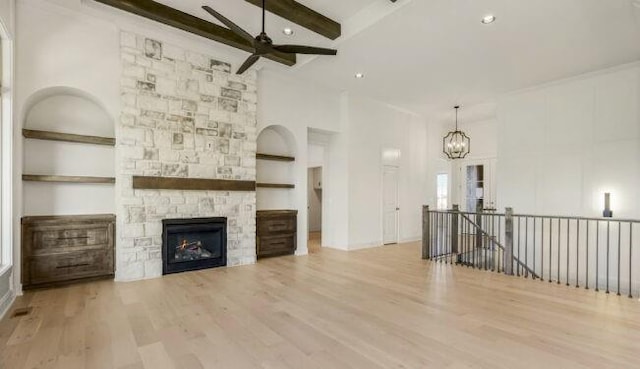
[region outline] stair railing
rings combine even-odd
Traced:
[[[480,209],[473,213],[460,211],[458,206],[454,205],[453,209],[432,211],[428,206],[423,207],[423,231],[422,258],[438,262],[459,265],[560,284],[573,285],[577,287],[603,289],[608,293],[626,294],[630,297],[640,294],[640,237],[634,237],[640,230],[640,220],[514,214],[510,207],[502,214],[495,212],[484,212]]]

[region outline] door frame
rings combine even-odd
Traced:
[[[455,183],[452,183],[457,193],[451,199],[455,198],[462,210],[466,210],[470,212],[475,212],[475,209],[466,209],[466,188],[462,188],[466,185],[466,173],[463,173],[463,169],[470,165],[485,165],[485,184],[489,182],[488,191],[485,187],[484,199],[485,197],[485,209],[489,206],[497,207],[497,195],[496,176],[497,158],[494,156],[486,156],[460,160],[456,162],[454,170],[455,176]],[[487,198],[490,202],[486,202]]]
[[[399,190],[401,166],[397,165],[383,164],[381,170],[381,187],[382,191],[381,196],[381,245],[391,245],[400,243],[400,213],[401,209],[400,204],[400,188]],[[384,216],[385,218],[385,195],[384,197],[385,189],[385,185],[384,176],[386,168],[394,168],[396,172],[396,180],[397,184],[396,189],[397,189],[396,194],[396,222],[395,243],[386,243],[385,240],[384,227],[385,221]]]

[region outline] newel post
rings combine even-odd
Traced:
[[[451,226],[451,233],[450,237],[451,241],[451,254],[458,254],[459,244],[459,205],[453,205],[452,213]]]
[[[425,204],[422,209],[422,259],[431,259],[430,248],[430,227],[429,206]]]
[[[513,212],[513,208],[507,206],[505,213],[505,248],[503,258],[504,256],[504,273],[508,275],[513,275],[513,239],[514,233]]]

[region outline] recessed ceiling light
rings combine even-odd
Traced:
[[[487,15],[482,18],[482,23],[485,24],[489,24],[493,23],[496,19],[497,18],[493,15]]]
[[[288,36],[290,36],[294,34],[295,33],[293,29],[288,27],[283,29],[283,33]]]
[[[365,77],[364,73],[356,73],[355,76],[355,78],[359,79],[363,79]]]

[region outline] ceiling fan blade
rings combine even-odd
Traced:
[[[325,55],[337,55],[337,50],[324,48],[313,47],[309,46],[295,45],[274,45],[273,49],[281,52],[290,53],[302,54]]]
[[[243,29],[225,17],[208,6],[203,6],[202,8],[214,17],[239,36],[250,42],[252,46],[255,40],[253,36]]]
[[[253,54],[243,63],[236,73],[238,75],[242,74],[254,64],[259,60],[260,56]]]

